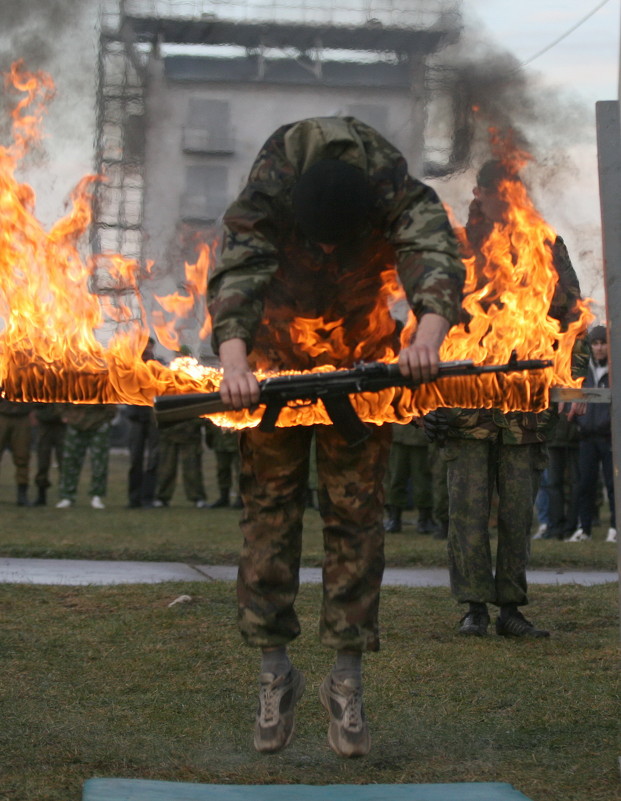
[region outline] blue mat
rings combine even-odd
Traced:
[[[527,797],[507,783],[394,784],[341,785],[229,785],[186,783],[161,781],[103,778],[86,780],[83,789],[83,801],[530,801]]]

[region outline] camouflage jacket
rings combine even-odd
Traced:
[[[449,438],[482,439],[499,439],[506,444],[520,445],[546,441],[552,434],[558,420],[557,407],[551,407],[541,412],[514,412],[504,413],[497,409],[446,409],[442,412],[448,419],[449,425],[448,434]],[[579,282],[562,237],[557,237],[554,243],[549,243],[558,279],[550,306],[549,315],[560,321],[562,330],[580,314],[575,304],[580,295]],[[473,254],[477,256],[483,243],[491,230],[485,219],[479,216],[478,201],[472,201],[466,233]],[[574,377],[586,375],[588,364],[588,347],[584,340],[577,340],[573,355],[572,372]],[[489,302],[494,302],[494,298],[488,298]],[[481,274],[481,281],[485,280]]]
[[[213,325],[212,343],[216,352],[221,342],[236,337],[245,340],[254,367],[305,369],[322,363],[348,367],[355,361],[380,359],[389,347],[397,349],[396,331],[382,290],[382,272],[395,265],[408,300],[418,318],[428,312],[438,313],[454,324],[458,318],[465,271],[459,255],[458,244],[443,207],[433,189],[408,175],[406,161],[400,152],[373,129],[352,117],[309,119],[281,127],[267,140],[252,166],[247,185],[225,213],[221,255],[208,283],[208,303]],[[364,169],[377,197],[372,218],[360,240],[325,255],[319,246],[305,238],[293,221],[292,193],[297,177],[321,158],[339,158]],[[292,318],[323,319],[323,328],[313,331],[315,337],[340,342],[339,357],[334,357],[334,348],[317,348],[310,354],[290,327]],[[369,322],[379,305],[379,319]]]

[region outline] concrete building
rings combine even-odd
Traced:
[[[97,246],[112,249],[154,264],[149,278],[159,294],[173,291],[183,280],[183,262],[196,260],[196,240],[212,238],[219,217],[242,186],[260,145],[279,125],[310,116],[353,115],[377,128],[406,155],[413,175],[426,174],[425,136],[428,98],[426,71],[429,57],[457,37],[460,31],[453,4],[438,2],[417,3],[417,24],[392,25],[367,15],[373,3],[354,0],[359,12],[357,18],[349,1],[347,18],[361,24],[344,24],[330,16],[305,22],[250,19],[239,15],[229,19],[211,14],[175,16],[175,3],[168,3],[165,17],[157,3],[144,14],[145,3],[125,3],[113,29],[103,26],[100,71],[98,156],[101,168],[114,177],[101,190],[96,224]],[[234,16],[234,4],[226,4],[222,12]],[[301,0],[298,19],[306,18]]]

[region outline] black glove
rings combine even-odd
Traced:
[[[434,442],[441,446],[445,444],[449,426],[448,421],[442,409],[437,409],[422,417],[424,431],[429,442]]]

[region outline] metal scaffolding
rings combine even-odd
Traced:
[[[97,172],[103,179],[98,185],[94,199],[93,248],[95,252],[117,252],[127,257],[141,260],[143,255],[142,240],[145,143],[145,71],[144,54],[135,49],[122,28],[110,29],[103,19],[99,47],[95,155]]]

